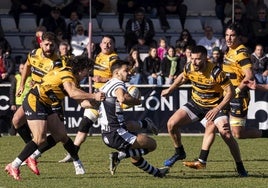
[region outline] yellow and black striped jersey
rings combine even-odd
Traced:
[[[191,96],[194,101],[201,106],[206,107],[214,107],[218,105],[221,101],[223,97],[223,91],[225,87],[231,84],[230,80],[221,69],[221,68],[210,62],[206,62],[206,66],[204,71],[195,71],[191,62],[185,65],[183,73],[184,77],[190,80],[192,84],[192,96]]]
[[[100,76],[104,78],[111,78],[112,76],[111,70],[110,69],[112,65],[116,59],[119,59],[117,54],[115,53],[111,53],[110,55],[102,54],[104,53],[99,53],[96,58],[94,66],[93,75],[96,76]],[[95,81],[94,86],[95,88],[99,88],[105,84],[103,83],[96,83]]]
[[[27,64],[29,64],[31,65],[32,79],[35,83],[40,83],[42,77],[54,68],[55,61],[56,62],[57,62],[61,61],[59,57],[56,53],[51,56],[53,57],[48,58],[43,56],[41,47],[32,51],[28,54],[27,60]]]
[[[64,91],[63,83],[67,81],[76,83],[74,84],[78,86],[78,83],[72,72],[70,67],[63,67],[59,68],[55,68],[51,71],[46,74],[42,79],[42,83],[35,85],[35,87],[33,90],[34,93],[38,92],[37,94],[43,103],[50,105],[52,105],[57,104],[63,100],[63,99],[67,94],[65,90]]]
[[[224,61],[222,66],[223,70],[230,79],[233,85],[236,87],[240,84],[244,77],[245,76],[243,70],[250,68],[252,68],[252,64],[250,58],[250,53],[249,55],[248,50],[244,45],[240,45],[235,49],[230,49],[230,47],[225,55],[224,60]]]

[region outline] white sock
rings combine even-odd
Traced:
[[[73,161],[74,166],[76,166],[82,163],[81,162],[80,160],[76,160],[78,161]]]
[[[22,162],[18,157],[12,162],[12,167],[15,168],[19,168],[21,166]]]
[[[41,152],[37,149],[30,157],[36,159],[40,157],[41,156]]]
[[[120,151],[119,153],[118,151],[118,159],[121,160],[125,158],[126,157],[126,153]]]

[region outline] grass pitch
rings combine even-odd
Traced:
[[[240,179],[235,171],[235,165],[228,149],[221,138],[218,135],[211,149],[206,169],[202,170],[189,169],[183,166],[180,160],[170,169],[170,173],[164,178],[155,178],[140,170],[132,165],[129,159],[122,160],[114,176],[111,175],[108,168],[109,164],[108,154],[113,150],[105,146],[102,142],[100,136],[94,136],[88,137],[86,141],[82,146],[79,153],[87,172],[85,175],[75,175],[74,168],[72,163],[58,163],[58,160],[62,159],[66,153],[60,142],[57,146],[43,154],[38,163],[41,175],[36,177],[25,165],[20,168],[22,177],[22,181],[17,181],[8,176],[4,170],[5,166],[9,163],[17,156],[24,146],[23,142],[19,136],[2,136],[0,140],[0,188],[38,188],[49,187],[58,188],[62,187],[73,188],[82,188],[86,187],[99,188],[159,188],[176,188],[180,187],[187,188],[258,188],[267,188],[268,184],[268,139],[252,139],[238,140],[245,166],[249,173],[249,177]],[[158,148],[144,157],[147,161],[157,167],[161,167],[164,160],[173,154],[174,150],[169,136],[159,136],[152,136],[157,140]],[[192,160],[199,155],[202,140],[202,136],[183,136],[182,139],[187,156],[186,160]]]

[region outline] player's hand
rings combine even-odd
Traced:
[[[255,90],[256,89],[256,85],[257,85],[255,80],[249,80],[242,82],[246,85],[247,85],[248,88]]]
[[[216,107],[214,108],[213,108],[207,112],[206,116],[204,117],[208,120],[206,121],[211,121],[215,119],[216,115],[219,113],[220,109]]]
[[[16,94],[17,97],[20,97],[22,94],[24,90],[24,87],[20,86],[17,91]]]
[[[164,89],[163,91],[162,89],[161,96],[163,97],[167,97],[169,94],[169,90],[168,89]]]

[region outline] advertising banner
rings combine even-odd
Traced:
[[[188,85],[182,85],[179,89],[175,90],[172,94],[166,98],[161,97],[161,91],[166,87],[147,86],[149,85],[144,86],[138,86],[141,92],[142,100],[142,104],[125,110],[125,115],[126,119],[131,120],[140,120],[146,117],[150,117],[156,124],[159,128],[161,133],[167,133],[166,124],[169,118],[176,110],[187,102],[191,95],[191,87]],[[268,92],[250,91],[251,95],[251,100],[249,109],[248,113],[248,117],[247,121],[249,126],[253,126],[262,129],[268,129]],[[78,129],[79,124],[82,119],[84,110],[75,102],[77,101],[65,96],[64,105],[65,125],[68,133],[76,133]],[[10,115],[9,96],[9,87],[0,87],[0,117],[6,116]],[[188,126],[185,126],[182,130],[183,133],[202,133],[204,130],[203,126],[199,123],[195,123]],[[96,122],[93,129],[91,133],[100,133],[98,121]]]

